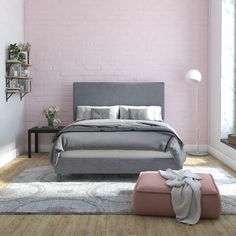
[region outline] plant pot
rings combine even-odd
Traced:
[[[28,63],[28,52],[24,51],[21,51],[18,56],[18,59],[22,62],[26,64]]]
[[[54,126],[53,127],[53,122],[54,118],[52,119],[47,118],[49,119],[47,119],[48,123],[48,127],[53,128]]]
[[[9,53],[9,59],[12,60],[17,60],[17,56],[12,53]]]

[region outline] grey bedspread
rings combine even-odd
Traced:
[[[123,150],[153,150],[165,152],[169,150],[172,154],[174,159],[178,165],[182,165],[185,160],[186,156],[183,150],[183,143],[174,130],[170,126],[163,122],[134,120],[85,120],[83,121],[75,122],[61,130],[56,136],[49,158],[53,166],[56,166],[60,157],[60,153],[64,151],[73,150],[110,150],[114,149]]]

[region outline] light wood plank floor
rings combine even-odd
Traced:
[[[56,236],[71,235],[82,236],[87,235],[124,236],[128,235],[129,236],[137,235],[144,236],[154,235],[175,236],[181,235],[200,236],[204,235],[211,236],[232,236],[236,236],[236,216],[228,215],[220,216],[219,220],[201,220],[197,225],[189,226],[183,224],[177,223],[174,218],[154,217],[146,217],[130,215],[0,215],[0,236],[16,235],[17,236],[37,236],[58,235]],[[27,158],[26,154],[21,156],[2,168],[0,170],[0,189],[3,188],[16,176],[28,166],[48,165],[47,154],[40,153],[38,154],[34,154],[31,159]],[[205,157],[199,158],[196,157],[187,159],[187,163],[195,164],[204,163],[206,164],[210,162],[219,165],[236,177],[236,173],[217,160],[209,156]]]

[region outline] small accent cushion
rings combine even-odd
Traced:
[[[129,119],[136,120],[149,120],[148,109],[149,108],[132,108],[134,109],[129,109]]]
[[[117,114],[116,110],[109,108],[91,108],[91,119],[117,119]]]

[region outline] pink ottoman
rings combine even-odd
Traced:
[[[158,171],[144,171],[146,172],[141,172],[137,181],[132,197],[132,205],[135,213],[142,215],[170,216],[175,216],[171,200],[171,188],[165,184],[166,180],[163,178]],[[219,217],[221,209],[221,202],[219,192],[213,178],[210,174],[199,174],[202,179],[200,180],[201,184],[201,218],[210,218],[214,219]]]

